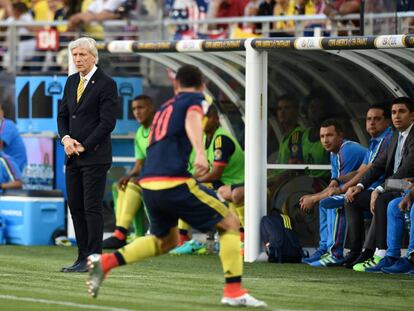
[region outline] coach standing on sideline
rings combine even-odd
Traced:
[[[106,175],[111,165],[112,159],[111,133],[115,126],[116,122],[117,90],[115,82],[95,65],[98,61],[98,54],[95,40],[84,37],[71,42],[69,46],[74,63],[78,72],[69,76],[65,86],[63,98],[59,108],[57,123],[59,135],[66,154],[66,186],[69,208],[72,216],[78,248],[78,257],[72,266],[60,269],[64,272],[86,272],[86,257],[94,253],[101,253],[102,249],[103,226],[102,203],[106,181]]]

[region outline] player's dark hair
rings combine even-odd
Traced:
[[[406,97],[398,97],[393,100],[391,104],[391,109],[393,105],[398,104],[404,104],[408,108],[410,112],[413,112],[414,110],[414,102],[412,98]]]
[[[206,115],[208,116],[213,115],[217,115],[217,116],[219,115],[219,111],[217,107],[215,106],[217,105],[211,104],[208,109]]]
[[[133,101],[135,101],[139,100],[144,101],[147,105],[154,106],[154,103],[151,97],[147,95],[143,94],[139,95],[134,98],[133,97]]]
[[[176,77],[176,81],[178,82],[181,87],[199,87],[203,85],[203,77],[202,73],[199,68],[193,65],[185,65],[181,67],[177,70]]]
[[[323,127],[325,128],[330,126],[334,126],[336,132],[339,134],[344,132],[344,129],[341,123],[336,119],[328,119],[324,121],[323,121],[320,126],[321,128]]]
[[[390,119],[391,117],[391,113],[389,107],[390,106],[385,103],[374,103],[376,104],[371,104],[368,108],[368,110],[373,109],[379,109],[383,111],[383,115],[385,119]]]
[[[296,109],[299,109],[299,103],[297,99],[291,94],[285,94],[280,96],[279,96],[277,100],[277,104],[278,106],[281,101],[285,101],[287,102],[293,107]]]

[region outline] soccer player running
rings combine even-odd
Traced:
[[[208,172],[208,164],[205,153],[202,136],[203,100],[204,102],[202,72],[195,66],[185,65],[178,70],[174,84],[176,96],[160,107],[155,116],[151,128],[147,153],[147,158],[140,176],[140,184],[143,189],[144,200],[147,206],[150,218],[152,235],[136,239],[132,243],[113,253],[104,255],[94,254],[88,257],[89,276],[87,281],[88,291],[92,297],[96,297],[102,282],[110,270],[115,267],[140,261],[144,259],[166,253],[177,245],[178,241],[177,221],[181,218],[195,228],[203,232],[209,231],[216,227],[220,236],[220,254],[225,280],[224,294],[221,303],[226,305],[239,306],[266,307],[266,303],[256,299],[247,293],[241,283],[243,266],[239,238],[239,222],[235,214],[224,205],[213,191],[198,183],[187,171],[188,160],[193,147],[195,152],[194,164],[196,175],[202,175]]]

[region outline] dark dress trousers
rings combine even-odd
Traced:
[[[103,224],[102,203],[106,181],[106,175],[112,163],[112,148],[110,135],[116,125],[117,97],[118,99],[116,83],[100,69],[98,68],[89,81],[78,103],[76,101],[77,95],[76,93],[80,78],[78,73],[69,76],[65,86],[63,98],[59,108],[57,123],[59,135],[61,138],[67,135],[81,143],[85,147],[85,151],[78,156],[74,155],[66,159],[66,185],[69,208],[72,216],[78,248],[78,260],[82,260],[93,253],[102,253]]]
[[[393,135],[389,146],[386,152],[376,159],[369,170],[362,177],[361,182],[364,186],[365,190],[357,195],[354,202],[346,204],[347,230],[346,246],[354,251],[361,251],[364,228],[363,215],[363,210],[369,211],[370,205],[371,190],[366,189],[383,175],[387,178],[400,179],[414,176],[414,125],[410,131],[404,143],[400,165],[395,173],[393,172],[394,166],[394,161],[398,140],[399,131],[395,131]],[[383,250],[387,248],[386,240],[387,224],[387,207],[389,202],[402,195],[398,192],[391,191],[380,194],[377,199],[375,207],[375,213],[372,224],[376,228],[370,228],[371,233],[376,232],[372,237],[376,241],[366,241],[365,248],[377,247]]]

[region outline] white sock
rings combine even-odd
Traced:
[[[386,254],[386,250],[384,249],[379,249],[377,248],[374,255],[378,256],[382,258],[384,258]]]

